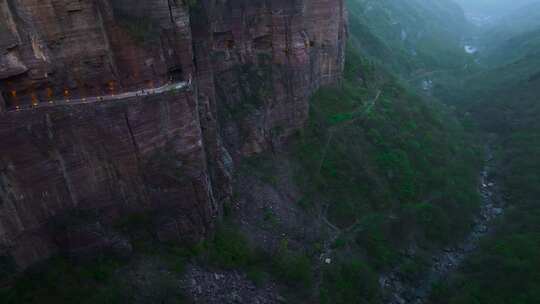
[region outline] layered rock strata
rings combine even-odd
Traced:
[[[346,32],[346,18],[342,0],[202,0],[196,1],[158,0],[0,0],[0,176],[0,255],[8,256],[21,268],[59,252],[75,253],[126,247],[114,224],[129,214],[146,214],[150,219],[157,238],[184,242],[199,239],[209,232],[223,205],[231,196],[231,177],[235,163],[248,156],[280,147],[291,134],[302,128],[308,116],[310,95],[321,86],[338,84],[343,69]],[[42,102],[116,94],[181,81],[190,82],[189,88],[152,95],[105,102],[41,107]]]

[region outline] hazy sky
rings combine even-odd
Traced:
[[[454,0],[457,2],[468,12],[473,13],[481,13],[491,15],[501,15],[507,13],[512,10],[517,9],[525,5],[536,2],[540,2],[540,0]]]

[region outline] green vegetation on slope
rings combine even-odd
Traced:
[[[481,62],[491,67],[502,66],[511,63],[528,55],[537,53],[540,46],[540,2],[536,2],[511,12],[499,20],[492,26],[482,31],[478,42],[481,49]]]
[[[134,261],[130,264],[124,261],[109,257],[102,258],[90,261],[76,261],[61,257],[56,257],[30,269],[17,279],[12,287],[8,289],[0,289],[0,302],[5,304],[34,303],[48,304],[79,303],[140,303],[184,303],[182,295],[177,286],[177,274],[171,264],[178,261],[181,257],[162,254],[153,262],[166,265],[156,270],[151,266],[147,269],[140,269],[144,267]],[[131,275],[138,272],[143,273],[146,277],[146,282],[140,282]]]
[[[468,60],[461,45],[462,35],[469,27],[462,10],[453,1],[422,1],[418,0],[404,1],[382,0],[348,0],[349,17],[351,40],[358,52],[376,59],[383,65],[400,75],[408,75],[419,70],[451,69],[463,66]]]
[[[461,270],[446,284],[440,284],[432,295],[431,304],[500,304],[505,303],[527,304],[540,303],[540,119],[540,57],[537,49],[532,48],[528,49],[521,46],[537,42],[533,36],[520,35],[507,37],[508,41],[521,41],[516,50],[508,49],[505,43],[493,51],[501,56],[493,62],[496,67],[468,78],[463,95],[465,100],[461,106],[475,117],[479,125],[484,131],[497,134],[499,138],[497,158],[500,165],[497,176],[503,187],[507,205],[505,215],[497,224],[496,231],[482,242],[480,249],[467,259]]]
[[[489,99],[478,108],[489,113],[490,117],[483,115],[478,116],[486,121],[484,125],[490,132],[497,132],[501,139],[499,157],[502,165],[500,175],[506,195],[507,211],[502,221],[498,223],[496,232],[482,244],[481,249],[468,259],[462,269],[449,284],[439,286],[432,296],[432,303],[442,304],[449,303],[453,304],[470,303],[489,304],[508,303],[531,304],[540,302],[540,212],[540,128],[540,104],[538,100],[540,83],[538,81],[529,84],[515,87],[515,96],[510,92],[501,96],[501,99]]]
[[[268,277],[271,277],[278,281],[283,283],[292,288],[305,289],[309,288],[312,283],[313,275],[311,261],[304,253],[294,252],[289,249],[286,241],[282,242],[281,246],[274,254],[270,254],[252,246],[242,234],[231,224],[225,224],[220,227],[212,238],[200,245],[197,259],[202,264],[224,269],[240,269],[245,271],[251,279],[257,283]]]
[[[312,99],[309,126],[299,135],[294,155],[301,166],[296,179],[306,194],[301,203],[305,206],[325,205],[328,220],[341,229],[342,233],[335,245],[340,261],[325,273],[321,296],[328,303],[349,303],[361,289],[353,283],[360,280],[365,283],[363,277],[399,264],[404,272],[411,276],[420,273],[427,262],[422,258],[430,249],[457,241],[470,229],[473,215],[477,210],[479,201],[476,190],[477,180],[482,154],[457,120],[453,119],[451,111],[438,103],[425,101],[399,84],[394,76],[385,72],[381,67],[358,56],[351,46],[348,50],[345,79],[341,87],[322,89]],[[376,302],[378,290],[374,287],[364,290],[364,295]],[[410,247],[417,248],[417,257],[405,258],[403,254]],[[348,272],[351,267],[365,270],[355,275]]]
[[[291,154],[297,168],[295,180],[305,194],[299,203],[309,212],[323,210],[323,215],[340,233],[331,246],[333,262],[316,267],[319,248],[294,251],[286,241],[272,254],[255,249],[238,230],[225,224],[208,240],[189,250],[172,246],[156,247],[154,242],[138,237],[131,240],[136,252],[144,261],[149,255],[163,262],[171,275],[158,280],[155,287],[166,298],[163,302],[181,301],[181,296],[170,292],[170,283],[180,275],[187,261],[215,268],[243,270],[256,283],[270,278],[292,287],[299,293],[309,293],[315,286],[321,303],[380,303],[382,298],[377,275],[389,269],[399,269],[400,275],[412,279],[419,278],[430,264],[431,250],[457,242],[469,231],[479,203],[476,186],[482,157],[481,150],[463,124],[455,118],[453,111],[434,100],[426,100],[399,81],[426,70],[455,69],[469,61],[460,46],[463,15],[450,1],[431,1],[349,0],[351,42],[347,51],[345,78],[339,87],[322,89],[312,98],[308,125],[293,141]],[[54,275],[55,283],[62,287],[64,281],[70,282],[65,289],[55,289],[43,281],[55,267],[28,281],[29,272],[17,283],[19,287],[0,296],[13,301],[24,295],[34,301],[66,303],[74,296],[111,298],[104,302],[127,301],[132,299],[119,276],[132,266],[114,262],[111,267],[106,260],[90,266],[92,270],[106,269],[105,275],[82,275],[79,270],[85,267],[74,263],[60,269],[64,275]],[[241,102],[225,108],[224,114],[239,120],[258,106],[256,97],[267,94],[267,88],[259,84],[268,80],[266,73],[260,77],[240,79],[245,87],[260,88],[253,94],[246,94]],[[131,220],[121,226],[127,235],[149,235],[137,232]],[[460,287],[456,285],[438,287],[439,293],[453,299],[452,292]],[[256,72],[251,66],[238,67],[238,75],[250,75]],[[532,244],[509,236],[508,244]],[[152,28],[143,26],[134,29],[142,35]],[[528,227],[515,227],[516,231],[532,227],[530,220],[524,220]],[[41,297],[49,287],[54,291],[49,297]],[[218,88],[218,94],[228,95],[225,88]],[[516,172],[515,183],[525,182]],[[532,262],[518,266],[533,267],[537,265]],[[530,136],[519,139],[531,141]],[[89,288],[96,291],[89,296]],[[525,178],[533,179],[531,172]],[[527,213],[518,216],[535,216]]]

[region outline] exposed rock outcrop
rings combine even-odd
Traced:
[[[0,80],[0,87],[10,107],[62,97],[103,95],[129,89],[155,85],[173,77],[184,77],[192,71],[191,33],[189,27],[189,11],[182,5],[169,5],[168,1],[154,0],[143,1],[69,0],[1,0],[2,12],[0,38]]]
[[[84,104],[10,113],[3,116],[0,125],[2,155],[0,161],[0,234],[3,245],[9,248],[19,265],[27,265],[62,248],[77,251],[78,247],[91,246],[80,239],[86,239],[98,247],[102,246],[94,230],[81,229],[81,226],[110,225],[119,215],[144,210],[153,213],[159,238],[186,240],[204,235],[217,212],[217,204],[212,193],[212,185],[208,172],[197,108],[197,102],[193,92],[180,92],[99,104]]]
[[[278,144],[293,132],[303,126],[308,114],[308,98],[319,86],[338,82],[343,68],[346,30],[344,3],[340,0],[301,0],[285,1],[281,0],[261,1],[235,0],[237,1],[203,1],[204,11],[199,13],[193,24],[195,42],[199,49],[210,49],[211,73],[207,73],[214,85],[208,86],[212,92],[208,94],[218,101],[219,109],[218,114],[224,140],[235,156],[256,154]],[[202,52],[196,51],[197,57]]]
[[[209,231],[215,218],[219,217],[222,204],[231,197],[231,176],[235,162],[247,156],[278,147],[306,122],[309,108],[308,98],[320,86],[338,83],[343,69],[346,32],[346,18],[342,0],[210,0],[188,1],[170,0],[0,0],[0,143],[0,255],[11,255],[21,268],[61,251],[104,250],[122,243],[121,237],[110,230],[117,219],[132,212],[144,212],[151,215],[157,238],[164,240],[196,241]],[[171,81],[190,81],[189,89],[114,101],[44,107],[38,105],[54,100],[106,95],[159,85]],[[38,104],[36,108],[16,111],[32,104]]]

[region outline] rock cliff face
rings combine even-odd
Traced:
[[[94,96],[158,84],[172,77],[182,78],[192,72],[192,57],[191,38],[188,9],[182,5],[170,5],[171,1],[155,0],[139,1],[117,0],[1,0],[0,5],[1,10],[0,53],[0,75],[1,83],[0,88],[9,107],[63,97]]]
[[[202,80],[208,83],[208,89],[203,90],[210,99],[217,100],[221,130],[227,145],[233,154],[248,155],[260,152],[277,143],[302,126],[308,114],[308,96],[321,85],[336,83],[340,78],[344,60],[345,34],[345,19],[342,0],[285,0],[257,1],[239,0],[234,1],[203,1],[204,10],[192,19],[194,31],[195,51],[198,56],[206,50],[212,50],[208,55],[211,68]]]
[[[343,69],[346,32],[346,18],[342,0],[209,0],[189,1],[167,0],[0,0],[0,144],[0,255],[9,256],[22,268],[60,251],[75,253],[129,247],[113,228],[119,219],[136,211],[150,215],[158,238],[164,240],[196,241],[209,231],[231,193],[231,176],[235,162],[244,157],[278,147],[294,132],[302,127],[308,115],[308,98],[319,86],[338,83]],[[115,94],[177,81],[190,81],[189,88],[141,97],[134,97],[103,102],[41,106],[55,101]]]

